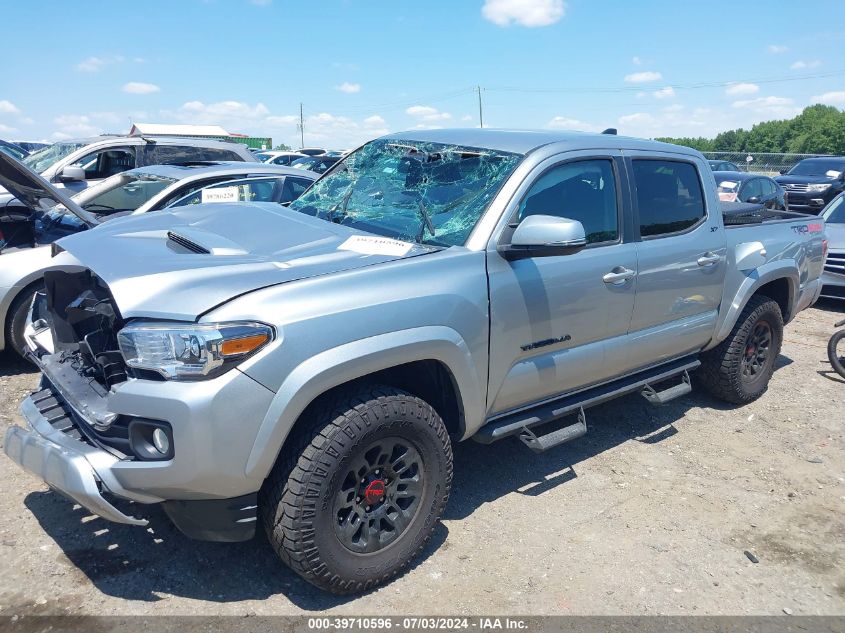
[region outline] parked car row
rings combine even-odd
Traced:
[[[845,157],[816,157],[803,159],[790,169],[773,178],[763,174],[742,171],[733,163],[727,161],[713,160],[708,161],[718,185],[720,199],[729,202],[737,201],[741,202],[762,203],[769,208],[785,209],[810,214],[818,214],[839,194],[845,191]]]

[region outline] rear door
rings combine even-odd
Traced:
[[[712,178],[703,178],[701,170],[707,165],[683,154],[671,159],[644,151],[628,153],[626,162],[632,182],[635,228],[639,235],[637,246],[638,273],[636,298],[626,350],[617,350],[620,367],[625,371],[647,366],[701,349],[711,338],[716,324],[726,269],[726,244]]]
[[[636,282],[636,245],[626,238],[625,221],[628,197],[620,151],[600,151],[568,152],[546,160],[526,179],[508,211],[509,227],[531,214],[554,215],[582,221],[589,245],[576,254],[506,261],[493,248],[488,255],[491,318],[489,415],[494,415],[525,406],[604,380],[615,370],[608,368],[604,351],[609,340],[625,339],[634,305]]]

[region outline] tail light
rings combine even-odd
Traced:
[[[827,253],[828,255],[828,240],[823,238],[822,242],[822,246],[823,262],[826,261]]]

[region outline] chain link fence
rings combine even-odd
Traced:
[[[788,170],[801,160],[812,157],[821,156],[820,154],[776,153],[734,152],[703,152],[704,156],[709,160],[723,161],[733,163],[742,171],[761,173],[772,176]]]

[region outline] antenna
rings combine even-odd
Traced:
[[[300,148],[305,148],[304,141],[304,124],[303,109],[303,105],[300,101],[300,121],[297,127],[299,128],[301,139],[301,143]]]
[[[478,102],[479,114],[480,128],[483,128],[483,111],[482,104],[481,89],[480,85],[477,86]]]

